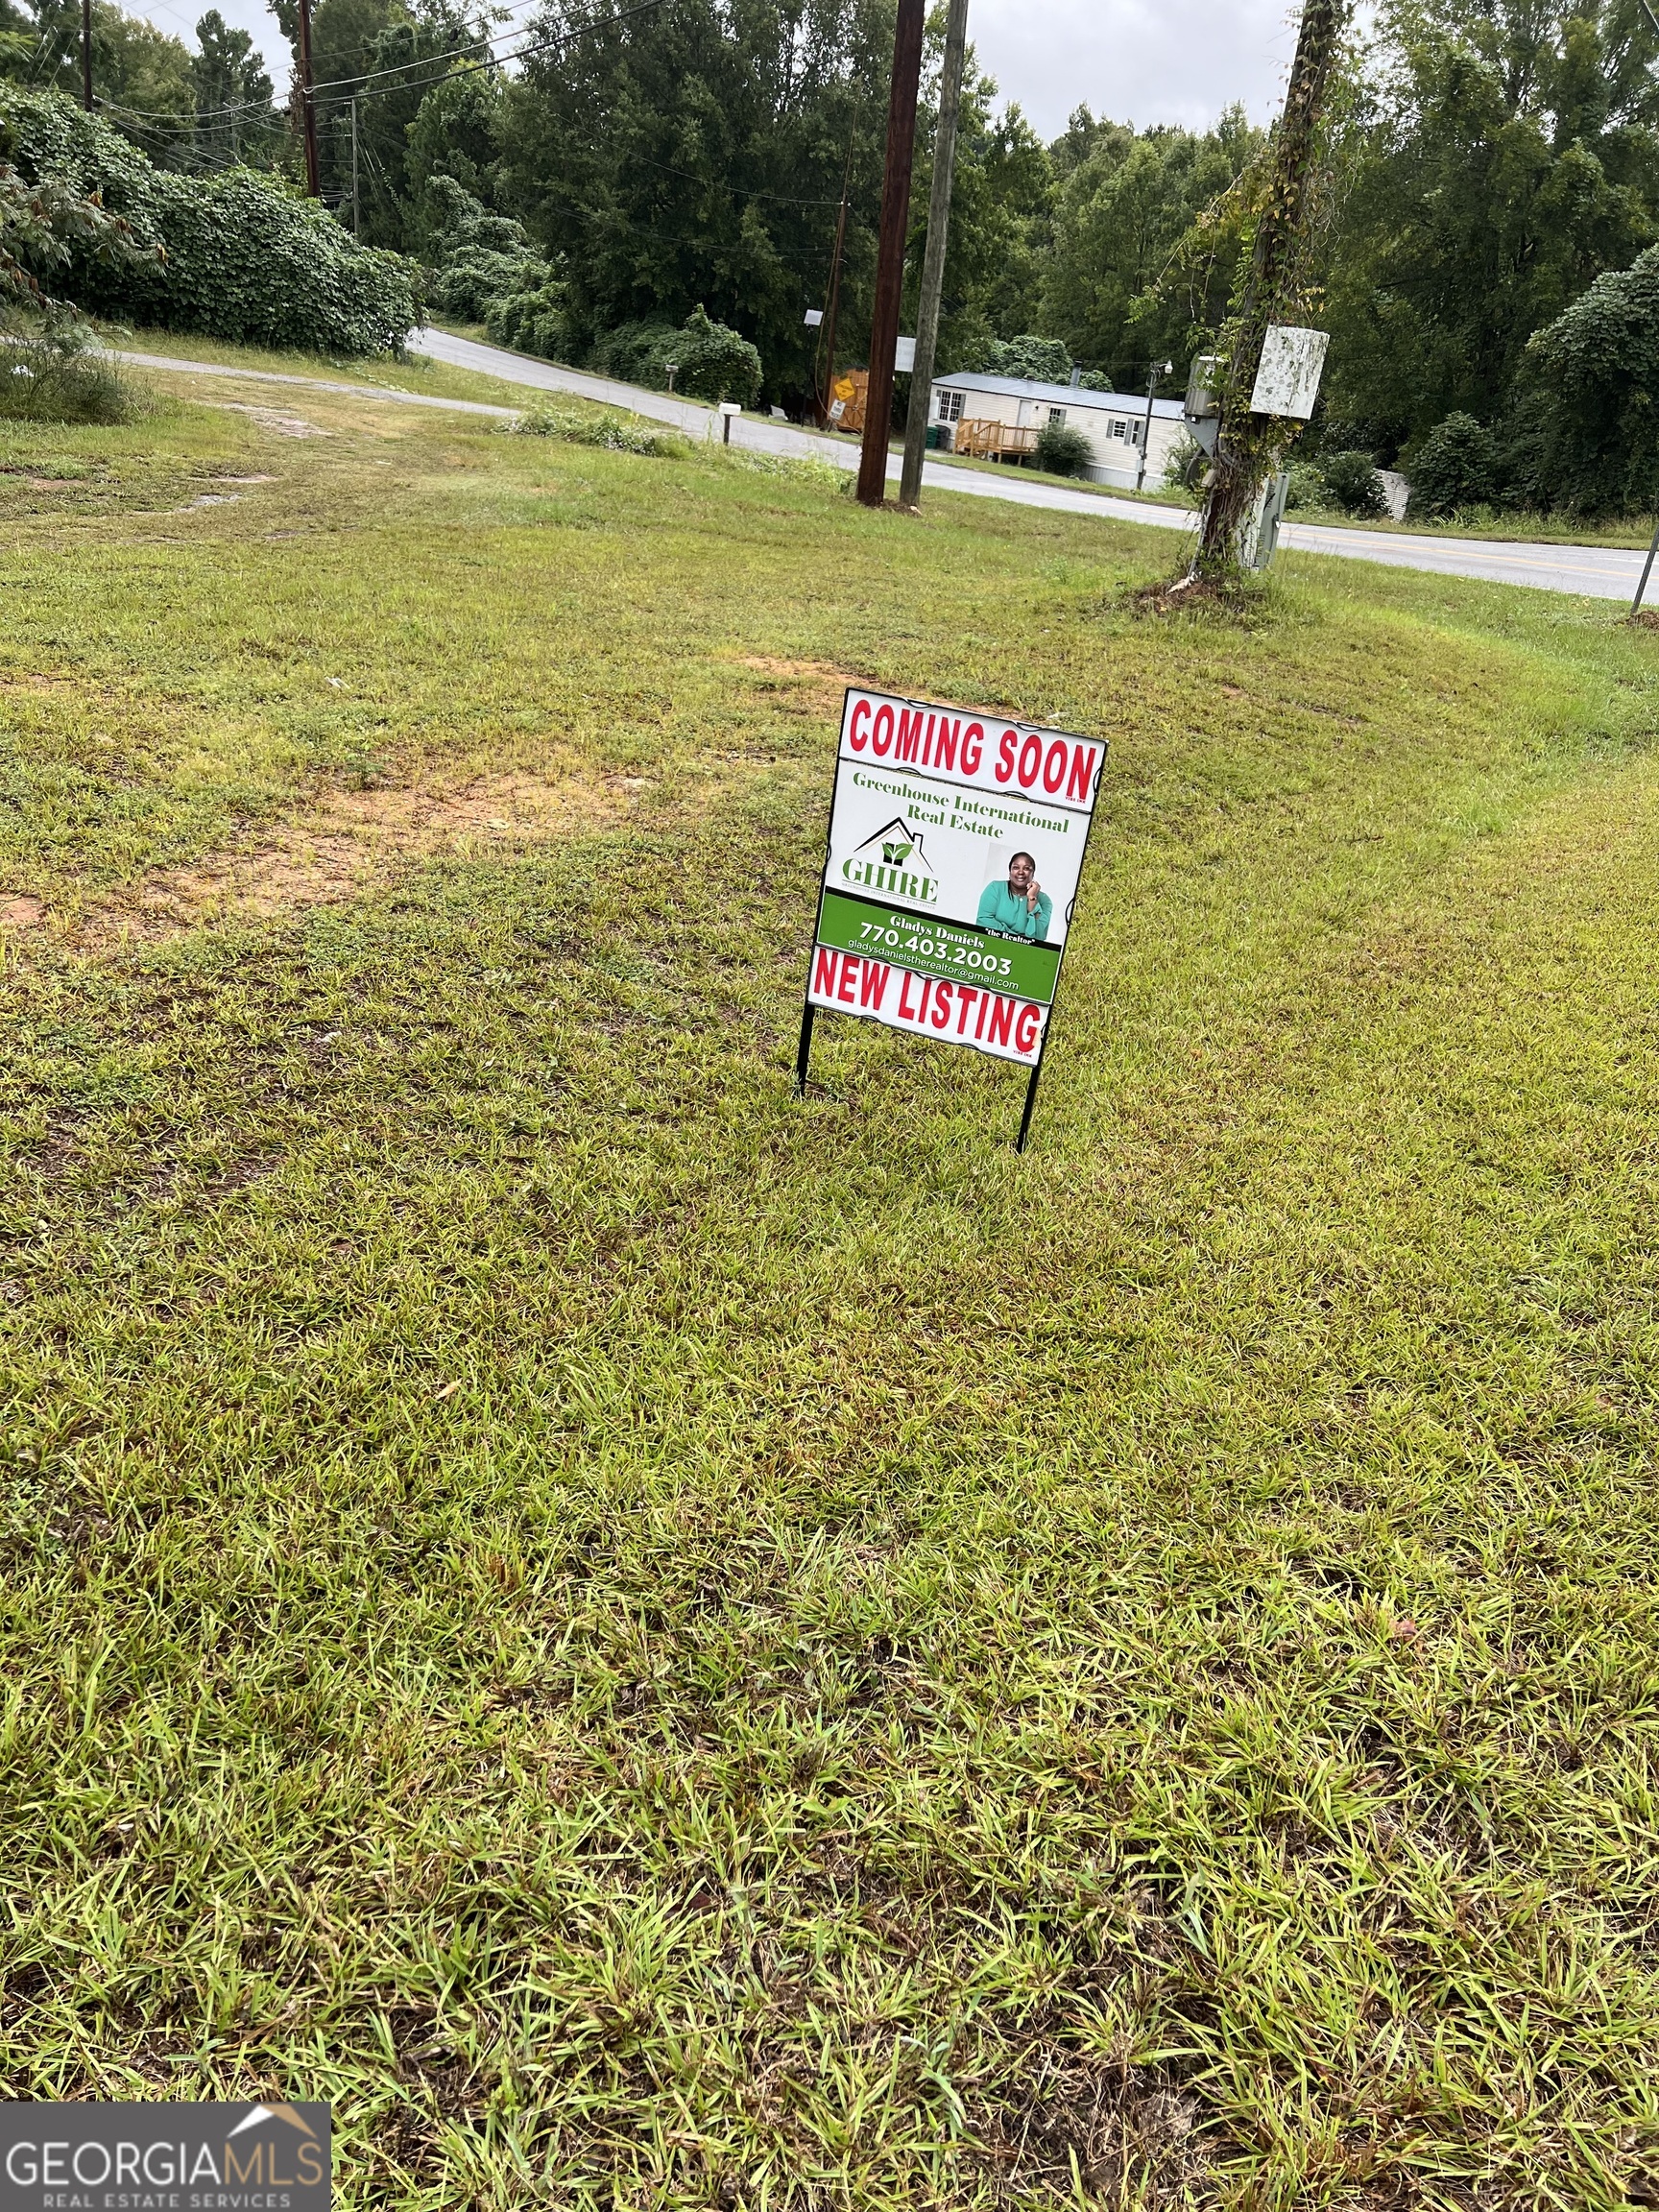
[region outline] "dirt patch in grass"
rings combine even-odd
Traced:
[[[0,929],[26,929],[39,925],[44,920],[44,908],[42,901],[31,896],[0,896]]]
[[[817,661],[790,660],[762,655],[745,655],[739,660],[742,666],[773,679],[781,680],[789,685],[794,696],[815,707],[830,697],[837,699],[850,686],[857,686],[868,681],[857,673]]]
[[[1067,2063],[1051,2052],[1016,2098],[986,2130],[986,2141],[1008,2187],[1064,2195],[1081,2185],[1103,2201],[1125,2201],[1133,2189],[1137,2201],[1150,2208],[1191,2202],[1191,2191],[1202,2181],[1207,2162],[1202,2137],[1197,2132],[1198,2100],[1167,2087],[1144,2086],[1136,2074],[1098,2062]]]
[[[625,816],[649,779],[574,774],[554,781],[524,773],[480,777],[456,788],[380,788],[332,794],[301,819],[287,824],[258,844],[220,851],[181,868],[156,874],[87,914],[75,930],[75,943],[89,950],[123,942],[163,940],[214,922],[262,919],[343,901],[392,878],[404,866],[435,854],[514,847],[601,828]],[[35,909],[33,921],[44,919],[39,900],[22,899],[8,903]]]
[[[206,404],[228,411],[243,414],[260,426],[278,435],[299,439],[330,437],[332,432],[303,418],[282,411],[245,402],[208,401]]]

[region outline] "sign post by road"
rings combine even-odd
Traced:
[[[994,713],[851,689],[846,693],[827,847],[796,1067],[796,1091],[805,1091],[816,1011],[836,1011],[1015,1062],[1031,1070],[1017,1148],[1025,1147],[1106,750],[1105,740],[1022,725]]]

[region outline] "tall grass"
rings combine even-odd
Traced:
[[[49,422],[112,424],[132,421],[142,411],[142,394],[110,355],[100,348],[89,326],[76,320],[0,328],[0,418]]]

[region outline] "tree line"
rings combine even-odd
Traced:
[[[433,271],[438,305],[537,349],[658,377],[692,344],[749,348],[755,392],[800,413],[827,367],[805,310],[828,308],[832,246],[845,195],[838,357],[854,362],[869,326],[894,0],[549,0],[494,41],[513,66],[489,67],[491,24],[453,0],[316,0],[312,30],[324,197],[366,240],[420,257]],[[1330,123],[1311,252],[1332,351],[1311,445],[1406,468],[1443,509],[1502,500],[1612,510],[1659,501],[1659,344],[1652,308],[1659,294],[1659,43],[1639,0],[1582,0],[1556,15],[1527,0],[1385,0],[1349,55]],[[1065,132],[1046,144],[974,65],[963,100],[939,357],[944,369],[1039,367],[1124,390],[1174,390],[1223,321],[1251,235],[1251,182],[1264,157],[1264,134],[1235,109],[1205,131],[1111,122],[1079,106]],[[164,162],[296,166],[295,135],[247,38],[210,11],[199,26],[198,52],[94,0],[94,76],[111,117]],[[67,87],[78,80],[79,0],[0,0],[4,66]],[[935,25],[915,166],[908,307],[913,307],[930,181]],[[298,36],[297,0],[276,0],[284,32]]]

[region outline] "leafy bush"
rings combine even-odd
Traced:
[[[688,455],[693,448],[679,433],[617,415],[577,411],[540,401],[517,418],[511,426],[514,434],[551,438],[563,442],[643,455],[674,457]]]
[[[1039,468],[1063,476],[1085,476],[1094,457],[1091,442],[1080,429],[1067,424],[1048,422],[1040,430],[1036,444],[1035,456]]]
[[[668,363],[676,364],[675,390],[712,401],[734,399],[751,404],[761,384],[764,370],[756,348],[729,326],[711,320],[700,303],[678,330],[664,322],[649,321],[619,325],[603,336],[594,349],[593,365],[618,379],[666,389]]]
[[[1069,381],[1073,364],[1071,356],[1064,341],[1043,338],[1027,333],[1006,341],[992,341],[981,364],[982,373],[1016,378],[1065,384]]]
[[[1497,495],[1500,472],[1499,447],[1492,433],[1468,413],[1458,411],[1448,416],[1425,440],[1410,469],[1409,516],[1443,518],[1461,509],[1491,505]]]
[[[1290,462],[1287,471],[1288,481],[1286,502],[1286,511],[1324,508],[1329,502],[1330,496],[1324,478],[1315,465],[1306,462]]]
[[[1210,466],[1210,458],[1188,430],[1184,428],[1168,451],[1164,465],[1163,481],[1166,489],[1194,492]]]
[[[621,324],[603,333],[591,349],[590,365],[600,372],[623,381],[660,388],[666,387],[665,362],[678,359],[676,327],[665,320],[645,320]]]
[[[433,271],[428,292],[434,308],[459,321],[485,323],[495,303],[507,296],[534,285],[546,267],[537,258],[473,246],[463,247]]]
[[[237,168],[201,179],[156,168],[143,152],[101,120],[56,95],[0,84],[0,152],[30,180],[50,180],[79,194],[93,193],[130,227],[132,240],[148,256],[103,257],[84,241],[75,240],[56,283],[66,297],[87,310],[162,327],[196,330],[227,339],[343,355],[396,350],[422,311],[417,269],[400,256],[360,247],[329,215],[267,175]]]
[[[523,227],[514,220],[490,213],[480,199],[448,174],[436,173],[427,180],[421,205],[427,229],[433,234],[429,281],[432,302],[443,312],[461,320],[490,323],[493,311],[511,297],[540,297],[555,279],[552,266],[533,250]],[[516,313],[503,330],[493,332],[502,344],[521,344],[517,330],[524,317]],[[554,351],[560,348],[525,344],[527,351]],[[561,294],[560,342],[564,335]]]
[[[1533,335],[1524,360],[1510,464],[1518,488],[1530,506],[1598,514],[1650,512],[1659,504],[1659,247],[1649,247],[1624,271],[1602,274],[1558,319]]]
[[[1315,463],[1332,502],[1351,516],[1382,516],[1388,513],[1383,486],[1371,454],[1360,451],[1339,451],[1321,455]]]
[[[550,360],[567,359],[570,350],[565,284],[560,278],[550,278],[536,289],[516,290],[491,302],[484,318],[490,335],[496,343]]]
[[[28,184],[9,166],[0,165],[0,418],[108,423],[131,419],[138,410],[138,399],[113,361],[97,347],[94,332],[76,310],[46,288],[80,254],[105,264],[155,262],[156,255],[138,247],[128,225],[91,199],[53,180]]]

